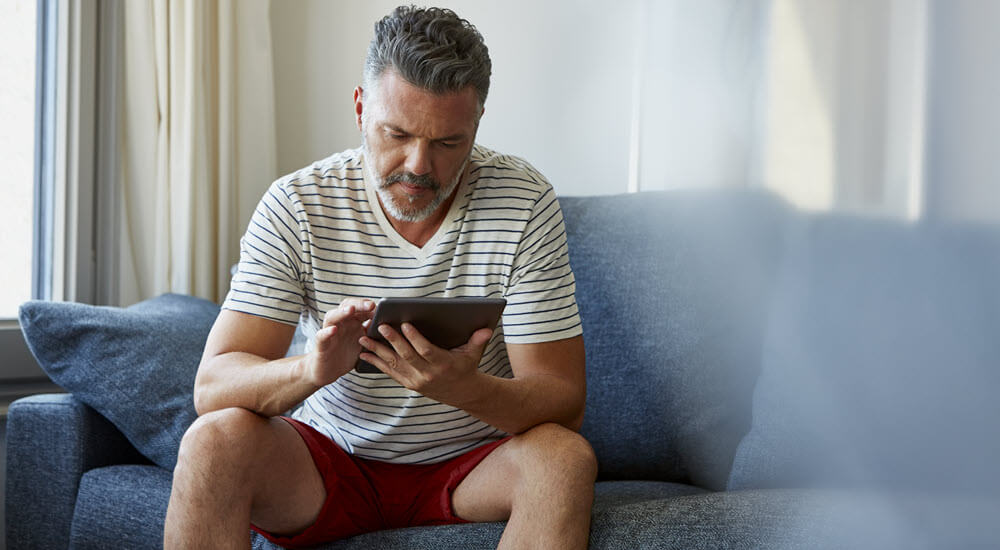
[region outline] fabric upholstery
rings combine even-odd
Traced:
[[[171,472],[152,465],[117,465],[89,470],[82,477],[72,523],[70,539],[72,548],[102,550],[108,547],[108,533],[113,533],[117,548],[149,549],[162,548],[165,517],[171,489],[172,477]]]
[[[74,303],[35,301],[25,303],[20,310],[20,323],[29,347],[43,369],[53,381],[99,412],[121,430],[137,449],[160,466],[172,470],[175,464],[178,446],[184,432],[196,416],[192,396],[195,375],[208,333],[220,309],[212,302],[188,296],[166,294],[126,308],[100,307]]]
[[[647,193],[628,196],[562,198],[588,357],[588,399],[584,433],[595,447],[602,469],[592,516],[591,549],[669,548],[995,548],[1000,540],[1000,494],[995,471],[1000,415],[992,395],[999,386],[1000,234],[992,228],[934,226],[795,212],[765,194],[732,190]],[[50,374],[75,395],[39,396],[14,402],[8,416],[7,535],[10,548],[159,548],[170,487],[170,467],[187,413],[171,399],[189,401],[194,369],[216,306],[192,299],[161,297],[144,306],[110,311],[73,305],[28,307],[27,327],[55,340],[34,352],[54,365]],[[502,533],[503,522],[383,531],[332,543],[321,548],[494,548]],[[139,342],[161,366],[106,338],[110,333]],[[128,441],[163,459],[151,466]],[[253,547],[275,549],[258,537]],[[730,490],[714,492],[728,477]],[[100,413],[80,401],[105,407]]]
[[[7,422],[7,478],[5,499],[6,547],[26,550],[37,549],[66,548],[80,477],[89,469],[119,462],[144,461],[115,427],[101,415],[68,394],[47,394],[20,399],[10,406]]]
[[[1000,494],[1000,474],[995,466],[1000,450],[1000,403],[995,394],[1000,385],[1000,284],[1000,231],[984,227],[900,223],[829,215],[807,219],[794,234],[778,282],[764,342],[763,370],[754,395],[753,428],[740,446],[729,487],[849,486],[990,491]]]
[[[597,451],[601,479],[650,479],[689,483],[712,489],[724,488],[737,443],[750,426],[750,398],[760,359],[760,331],[768,296],[783,246],[783,228],[787,218],[786,206],[766,194],[728,191],[652,192],[617,196],[560,198],[565,220],[572,268],[575,274],[588,363],[588,400],[583,433]]]
[[[987,547],[998,533],[994,525],[1000,506],[996,501],[902,493],[890,494],[869,490],[821,490],[785,489],[709,492],[690,486],[660,482],[598,482],[596,489],[590,547],[595,550],[618,549],[817,548],[908,548]],[[112,466],[89,471],[82,479],[72,527],[72,547],[83,550],[107,548],[107,532],[114,532],[120,548],[159,548],[162,544],[163,521],[170,489],[170,473],[154,466]],[[317,547],[323,550],[394,548],[456,550],[496,548],[505,523],[492,523],[400,529],[371,533]],[[278,549],[259,536],[253,538],[253,548],[264,550]],[[968,531],[956,535],[955,525],[969,526]]]

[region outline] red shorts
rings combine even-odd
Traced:
[[[289,537],[270,534],[254,526],[253,530],[280,546],[291,548],[304,547],[378,530],[425,525],[438,525],[467,522],[454,514],[451,504],[452,493],[465,477],[487,456],[510,438],[487,444],[447,461],[425,465],[394,464],[355,457],[347,453],[330,439],[307,424],[285,417],[281,417],[296,429],[305,442],[325,485],[326,498],[316,522],[300,533]]]

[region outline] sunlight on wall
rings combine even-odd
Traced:
[[[763,183],[797,206],[806,209],[828,209],[832,207],[836,177],[834,132],[829,95],[822,94],[830,87],[820,82],[816,70],[817,64],[828,63],[834,57],[832,35],[807,37],[802,22],[801,3],[795,0],[774,0],[768,49],[770,54],[765,77],[765,112],[763,135]],[[810,4],[813,10],[831,9],[826,3]]]

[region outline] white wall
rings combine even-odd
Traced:
[[[494,2],[451,0],[436,5],[451,8],[478,27],[490,49],[494,75],[477,141],[486,146],[526,158],[546,175],[560,194],[601,194],[626,192],[628,184],[629,134],[631,127],[631,92],[635,45],[633,33],[640,0],[620,0],[610,12],[606,1],[536,2],[529,0]],[[279,172],[286,173],[335,152],[361,144],[353,119],[352,91],[360,83],[363,61],[375,21],[399,5],[398,1],[345,0],[341,1],[303,0],[272,3],[272,18],[276,88]]]
[[[931,76],[928,103],[927,181],[928,213],[931,217],[950,219],[959,218],[1000,223],[1000,65],[996,54],[1000,51],[997,24],[1000,19],[1000,3],[993,0],[969,0],[953,1],[937,0],[933,5],[929,19],[932,23],[930,39],[933,53],[929,66]]]
[[[548,176],[560,194],[599,194],[693,186],[755,186],[769,188],[801,208],[857,211],[906,218],[928,216],[1000,221],[1000,156],[994,136],[1000,124],[1000,67],[994,59],[1000,45],[993,23],[1000,19],[1000,2],[993,0],[869,0],[861,3],[801,0],[623,0],[613,3],[590,0],[505,1],[447,0],[439,3],[473,22],[485,36],[494,64],[494,78],[479,136],[480,144],[527,158]],[[352,113],[352,90],[360,82],[363,60],[374,22],[397,6],[398,0],[274,0],[272,10],[277,109],[278,167],[283,174],[327,155],[360,144]]]
[[[642,34],[640,70],[638,188],[644,190],[697,186],[746,186],[754,165],[753,158],[758,131],[757,109],[763,58],[763,21],[767,13],[766,3],[725,0],[652,0],[644,3],[644,13],[637,28]]]

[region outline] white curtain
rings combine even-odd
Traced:
[[[964,3],[927,0],[866,0],[862,2],[815,0],[639,0],[639,109],[638,188],[643,190],[696,186],[748,186],[769,188],[802,209],[841,210],[912,219],[938,214],[945,199],[969,194],[950,180],[947,190],[925,172],[939,163],[944,151],[933,142],[928,119],[937,116],[949,121],[947,111],[955,102],[935,104],[930,90],[943,88],[937,72],[970,57],[951,54],[941,27],[944,14],[970,29],[969,21],[995,21],[998,3]],[[953,86],[959,90],[981,88],[974,78]],[[992,103],[961,101],[975,104],[974,111]],[[948,215],[971,217],[972,213],[955,211]],[[982,37],[972,44],[991,44]]]
[[[254,206],[276,174],[275,115],[269,0],[131,0],[124,2],[124,44],[119,159],[119,184],[123,194],[119,302],[126,305],[166,292],[183,293],[220,301],[228,290],[230,266],[237,261],[239,242]]]

